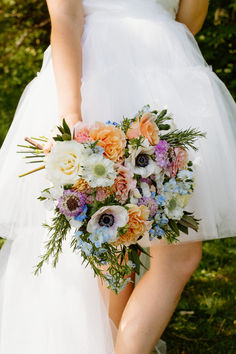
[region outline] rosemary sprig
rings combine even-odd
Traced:
[[[69,222],[63,214],[62,214],[57,210],[56,209],[55,216],[52,220],[52,224],[51,225],[45,224],[43,225],[49,230],[49,234],[51,233],[49,240],[47,241],[45,246],[46,252],[40,257],[41,259],[39,263],[37,264],[36,269],[34,273],[36,275],[40,272],[44,263],[44,262],[48,262],[51,257],[53,258],[53,262],[52,263],[54,267],[56,267],[58,260],[59,255],[62,251],[62,244],[65,239],[67,234],[71,227]]]
[[[189,128],[185,130],[180,130],[176,129],[173,131],[165,134],[161,136],[161,140],[165,140],[173,147],[177,147],[187,148],[185,149],[192,148],[195,152],[199,149],[194,145],[197,139],[206,137],[206,133],[202,132],[201,131],[194,128]]]

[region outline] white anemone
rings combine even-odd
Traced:
[[[107,227],[108,232],[111,237],[110,242],[115,241],[117,237],[118,228],[120,227],[124,227],[128,222],[129,218],[127,210],[124,207],[120,206],[105,206],[101,208],[98,211],[93,214],[87,225],[87,231],[90,233],[94,233],[97,229]]]
[[[159,173],[161,169],[157,166],[156,162],[152,159],[151,155],[155,154],[154,153],[155,147],[151,146],[140,146],[137,148],[133,149],[131,148],[129,149],[130,155],[125,161],[125,166],[134,174],[140,175],[141,177],[146,178],[153,174],[157,174]],[[138,161],[139,158],[143,158],[144,162],[142,166],[141,159],[139,164]]]

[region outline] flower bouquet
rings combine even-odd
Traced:
[[[152,111],[147,104],[132,118],[125,118],[119,123],[109,121],[105,123],[97,122],[90,127],[81,122],[76,125],[72,133],[64,119],[62,126],[58,126],[58,134],[53,139],[53,145],[50,151],[45,152],[44,144],[49,140],[45,137],[25,139],[30,145],[18,145],[27,149],[23,151],[36,162],[44,162],[42,166],[20,176],[24,176],[41,169],[45,169],[47,179],[51,182],[51,186],[42,191],[39,199],[55,214],[50,225],[43,225],[49,229],[49,238],[45,246],[45,251],[36,267],[35,274],[39,272],[45,262],[52,258],[54,267],[63,248],[63,241],[70,232],[71,238],[71,247],[74,252],[80,252],[84,262],[92,267],[95,274],[105,280],[109,288],[118,293],[130,280],[130,274],[134,271],[139,274],[141,263],[139,255],[146,252],[139,242],[144,238],[151,240],[165,238],[169,243],[177,241],[181,231],[187,234],[189,227],[197,231],[199,220],[195,219],[193,214],[184,210],[194,190],[194,172],[187,151],[190,147],[196,151],[195,140],[206,135],[195,129],[177,130],[171,117],[167,114],[167,110]]]

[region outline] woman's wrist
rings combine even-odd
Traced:
[[[70,128],[72,131],[72,129],[76,123],[77,124],[78,122],[82,122],[82,117],[81,113],[73,113],[71,114],[66,114],[60,115],[59,122],[61,124],[63,119],[65,119],[66,122]]]

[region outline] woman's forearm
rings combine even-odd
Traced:
[[[51,33],[51,44],[53,65],[57,89],[59,108],[59,120],[61,121],[63,117],[71,127],[80,120],[82,120],[81,113],[81,94],[80,90],[81,86],[82,64],[82,56],[81,39],[83,31],[83,16],[82,9],[76,5],[73,7],[73,2],[68,0],[48,0],[49,9],[51,20],[51,24],[52,28]],[[58,10],[54,7],[55,1],[57,1]],[[78,4],[79,0],[75,0]],[[71,6],[67,6],[69,2]]]
[[[176,18],[177,21],[185,24],[194,35],[200,31],[205,20],[208,10],[209,0],[180,0],[179,9]]]

